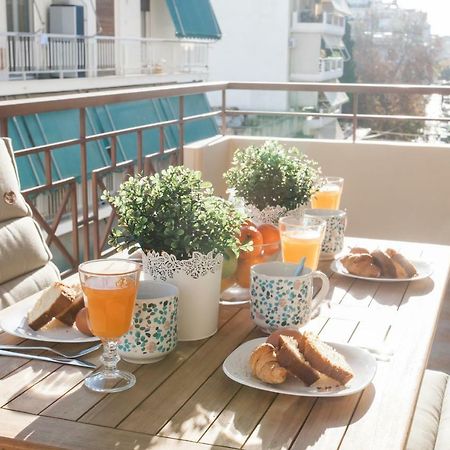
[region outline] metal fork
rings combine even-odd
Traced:
[[[9,350],[20,351],[39,350],[43,350],[48,351],[69,359],[76,359],[90,353],[95,351],[103,345],[100,343],[93,346],[85,349],[78,352],[71,352],[65,353],[60,351],[53,348],[42,346],[24,346],[4,345],[0,345],[0,350]]]

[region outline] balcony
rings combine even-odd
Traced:
[[[69,78],[74,90],[77,89],[75,77],[81,85],[84,78],[94,78],[110,76],[151,76],[155,82],[168,81],[167,77],[172,77],[172,81],[187,81],[204,77],[208,70],[208,43],[200,40],[188,40],[141,38],[118,38],[106,36],[77,36],[35,33],[0,33],[0,80],[38,80],[43,83],[42,79]],[[133,84],[131,77],[128,84]]]
[[[226,94],[229,90],[264,91],[287,91],[292,94],[319,92],[336,95],[343,92],[353,93],[353,102],[360,95],[369,95],[377,92],[428,95],[435,93],[446,95],[450,93],[449,86],[410,86],[285,83],[263,83],[253,82],[239,83],[211,82],[125,90],[34,99],[13,100],[0,102],[0,116],[1,134],[8,137],[8,118],[50,111],[79,109],[79,138],[16,150],[16,159],[26,161],[35,156],[42,162],[44,182],[39,186],[28,188],[23,192],[30,202],[38,194],[79,186],[79,193],[76,197],[77,207],[69,209],[76,227],[64,223],[74,237],[70,245],[77,242],[80,233],[83,251],[79,254],[82,259],[100,256],[108,252],[105,238],[113,223],[113,217],[105,221],[99,207],[100,187],[110,182],[112,172],[116,181],[134,171],[155,172],[168,163],[187,163],[203,170],[223,195],[223,182],[219,180],[229,163],[231,150],[222,150],[225,144],[216,136],[206,146],[211,152],[200,152],[204,161],[188,156],[192,145],[197,148],[199,144],[184,145],[186,129],[192,122],[214,117],[220,119],[222,136],[226,134],[226,119],[237,116],[286,117],[306,119],[311,126],[338,121],[352,126],[352,141],[313,141],[305,140],[289,141],[308,152],[320,162],[326,173],[340,172],[350,182],[347,191],[347,208],[360,212],[349,224],[349,234],[375,237],[383,235],[420,241],[449,243],[450,211],[447,200],[450,195],[449,185],[443,182],[447,175],[444,169],[450,165],[449,145],[402,143],[378,143],[362,142],[357,139],[359,122],[376,119],[434,121],[444,123],[449,122],[449,117],[421,117],[364,115],[357,112],[357,103],[353,103],[353,113],[296,111],[263,111],[227,109]],[[88,134],[86,108],[119,102],[179,96],[177,103],[178,118],[107,132]],[[57,180],[52,161],[55,154],[65,147],[79,148],[81,169],[72,177]],[[185,96],[221,91],[223,103],[219,110],[200,114],[187,115]],[[102,140],[109,142],[109,162],[89,173],[87,156],[97,147],[89,145]],[[132,135],[136,146],[127,150],[128,159],[119,159],[118,136]],[[144,140],[144,133],[151,130],[159,132],[159,150],[152,147]],[[178,139],[169,149],[164,130],[178,128]],[[41,224],[49,234],[50,241],[58,232],[58,224],[49,226],[42,217]],[[67,257],[70,253],[64,252],[73,271],[78,263],[78,250],[72,253],[76,258]],[[421,173],[421,182],[417,184],[417,173]],[[421,213],[417,215],[417,205],[421,205]],[[351,186],[357,185],[359,189],[352,191]],[[429,233],[431,219],[433,234]],[[366,186],[363,196],[361,185]]]
[[[46,171],[43,184],[22,191],[47,235],[47,241],[60,251],[66,244],[55,232],[67,224],[72,240],[64,252],[72,265],[68,272],[75,272],[79,261],[113,253],[104,243],[116,218],[112,210],[105,218],[101,213],[100,193],[108,184],[112,173],[121,178],[135,172],[154,173],[169,164],[182,164],[201,171],[204,179],[211,181],[218,195],[227,196],[222,173],[228,168],[235,149],[262,143],[267,137],[227,136],[226,118],[240,115],[279,116],[302,118],[312,116],[350,122],[353,130],[353,140],[278,139],[288,146],[296,146],[320,163],[324,174],[338,174],[345,178],[343,206],[350,215],[346,235],[450,245],[450,186],[447,180],[450,163],[449,145],[402,142],[368,142],[357,139],[358,124],[363,120],[426,121],[449,123],[450,117],[424,117],[364,115],[358,113],[357,97],[377,93],[411,95],[450,94],[449,86],[338,85],[334,84],[218,82],[166,86],[4,101],[0,101],[0,134],[9,135],[9,119],[51,111],[78,110],[79,132],[76,138],[16,150],[16,160],[38,157]],[[105,440],[104,448],[135,445],[169,447],[181,438],[192,448],[206,435],[206,444],[240,448],[246,443],[256,448],[267,448],[277,439],[283,446],[302,445],[304,435],[312,447],[336,449],[343,442],[348,449],[364,448],[368,434],[379,449],[404,448],[413,410],[431,346],[440,305],[435,296],[437,290],[443,293],[448,275],[448,257],[435,258],[435,272],[431,279],[408,283],[384,283],[333,276],[329,310],[315,325],[332,340],[343,340],[355,345],[354,336],[392,345],[395,352],[391,359],[377,362],[379,369],[373,382],[360,394],[334,399],[317,399],[257,392],[226,381],[221,363],[240,343],[257,335],[247,310],[234,307],[221,310],[221,329],[211,340],[183,343],[172,356],[160,363],[133,368],[140,382],[130,396],[93,396],[81,384],[86,373],[72,372],[59,364],[16,367],[14,359],[2,379],[6,386],[2,411],[2,436],[15,438],[10,447],[16,449],[18,440],[29,440],[36,445],[47,443],[61,447],[73,447],[74,442],[89,449],[98,435]],[[352,114],[285,111],[236,111],[226,106],[227,93],[231,90],[301,92],[345,92],[353,94]],[[164,99],[178,97],[178,118],[101,133],[92,133],[88,127],[87,108],[114,103]],[[79,152],[80,176],[56,180],[52,162],[55,154],[65,147],[75,147]],[[437,333],[429,366],[448,371],[448,301],[443,300],[443,324]],[[185,132],[192,122],[214,117],[221,120],[221,134],[185,145]],[[49,224],[43,219],[33,199],[38,194],[65,189],[62,207]],[[212,92],[223,94],[220,110],[195,115],[186,108],[188,96]],[[102,167],[88,172],[89,155],[96,150],[88,144],[99,141],[109,141],[109,162]],[[120,161],[117,139],[125,134],[136,138],[128,161]],[[179,139],[175,147],[168,147],[163,131],[177,129]],[[159,147],[149,149],[144,136],[151,130],[159,134]],[[407,405],[397,414],[387,414],[401,402]],[[3,343],[22,343],[3,333]],[[379,424],[383,418],[393,427],[387,439],[385,423]],[[291,412],[293,408],[304,413],[294,421]],[[449,255],[436,246],[435,255]],[[62,220],[65,204],[68,215]]]
[[[344,60],[342,57],[325,57],[319,59],[319,63],[318,72],[314,73],[291,73],[290,78],[291,81],[320,82],[339,78],[343,76]]]
[[[293,11],[292,24],[291,32],[308,33],[330,34],[343,36],[345,31],[345,16],[336,13],[328,12],[324,12],[320,15],[316,15],[309,11]]]

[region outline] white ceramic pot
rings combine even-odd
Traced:
[[[177,287],[179,291],[178,318],[178,341],[191,341],[203,339],[215,334],[218,328],[218,323],[221,275],[223,259],[222,254],[214,255],[212,251],[206,255],[195,252],[190,260],[179,260],[173,255],[150,252],[142,256],[143,264],[144,278],[171,283]]]

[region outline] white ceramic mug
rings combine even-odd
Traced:
[[[334,256],[342,251],[344,246],[344,234],[347,223],[347,216],[346,211],[329,209],[306,209],[304,213],[305,217],[311,217],[324,219],[326,222],[326,227],[324,239],[323,238],[321,249],[321,259],[332,259]]]
[[[324,300],[329,290],[329,281],[326,275],[319,271],[312,271],[305,267],[300,276],[295,276],[298,265],[293,263],[270,262],[254,265],[251,270],[251,284],[250,288],[251,300],[251,318],[263,332],[270,333],[281,327],[299,327],[306,324]],[[313,278],[319,278],[322,282],[321,288],[313,300]]]
[[[121,358],[128,362],[140,364],[151,363],[161,360],[176,347],[177,341],[178,288],[168,283],[141,279],[136,299],[131,329],[120,339],[118,348]]]

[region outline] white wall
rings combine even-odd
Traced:
[[[156,38],[176,39],[175,28],[171,17],[165,0],[151,0],[151,6],[150,17],[151,23],[150,27],[151,31],[151,37]]]
[[[450,185],[448,178],[450,167],[450,146],[426,145],[385,142],[357,142],[293,139],[277,139],[282,143],[299,148],[312,158],[318,161],[324,174],[344,177],[345,181],[341,207],[348,212],[348,222],[347,235],[374,238],[436,243],[450,245]],[[229,166],[233,154],[236,148],[245,148],[250,145],[264,142],[265,138],[243,137],[226,137],[200,146],[191,145],[185,146],[185,164],[202,172],[205,179],[211,181],[220,195],[225,195],[225,186],[222,175]]]
[[[290,22],[289,1],[269,0],[241,0],[237,1],[223,0],[212,0],[211,2],[222,32],[222,39],[210,46],[209,65],[209,80],[262,81],[273,82],[288,81],[288,45]],[[285,110],[287,106],[287,94],[283,92],[270,92],[244,91],[234,92],[230,90],[227,94],[227,106],[234,106],[242,109]],[[210,95],[211,103],[218,106],[220,102],[218,95]]]
[[[141,38],[141,23],[140,0],[115,0],[115,36],[123,38]],[[139,41],[130,40],[126,45],[123,45],[116,49],[116,63],[117,71],[121,75],[127,75],[126,67],[129,73],[136,73],[135,68],[140,68],[141,54],[141,47]]]
[[[297,74],[313,74],[319,72],[319,62],[321,43],[321,35],[317,33],[292,33],[293,48],[290,49],[291,60],[290,63],[290,73]]]

